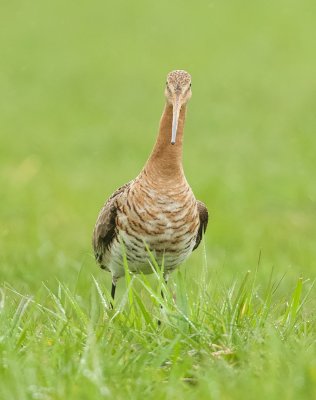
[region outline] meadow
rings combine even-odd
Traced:
[[[172,399],[316,399],[316,354],[315,289],[313,285],[316,274],[316,100],[315,3],[311,0],[244,1],[154,2],[138,1],[44,2],[19,2],[15,0],[1,3],[0,24],[0,394],[0,399],[135,399],[139,398]],[[98,212],[106,198],[119,186],[137,175],[147,158],[154,142],[164,102],[163,94],[166,74],[173,69],[185,69],[191,73],[193,95],[188,107],[184,147],[184,170],[197,198],[205,202],[210,210],[209,228],[201,246],[171,278],[166,288],[159,270],[151,276],[127,276],[119,282],[115,309],[109,310],[110,275],[96,267],[91,248],[91,235]]]

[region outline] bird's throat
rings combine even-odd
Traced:
[[[145,171],[151,175],[157,175],[157,178],[162,178],[173,179],[171,178],[179,179],[179,175],[183,175],[182,158],[182,154],[183,134],[186,110],[186,106],[184,104],[181,108],[178,123],[177,135],[175,144],[171,144],[173,109],[172,105],[166,104],[161,118],[158,136],[152,152],[144,168]]]

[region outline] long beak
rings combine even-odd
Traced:
[[[180,98],[178,96],[174,99],[173,106],[173,112],[172,129],[172,133],[171,144],[174,145],[176,141],[177,130],[178,126],[179,115],[181,106],[180,102]]]

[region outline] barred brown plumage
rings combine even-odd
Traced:
[[[147,248],[154,254],[159,266],[163,261],[165,274],[169,273],[184,261],[199,245],[208,223],[208,212],[206,206],[201,202],[196,200],[183,172],[182,159],[183,132],[186,110],[186,105],[191,96],[191,76],[186,72],[179,69],[168,74],[165,95],[167,101],[161,118],[158,136],[152,152],[143,169],[135,179],[117,189],[107,201],[99,213],[93,234],[93,246],[96,259],[102,268],[112,272],[112,298],[114,298],[117,279],[123,276],[125,272],[123,263],[122,244],[124,245],[129,268],[132,273],[152,273],[152,268]]]

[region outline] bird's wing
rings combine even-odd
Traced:
[[[116,225],[117,205],[117,201],[122,194],[129,188],[132,182],[132,181],[122,186],[116,190],[106,202],[100,212],[94,229],[92,241],[95,257],[98,262],[102,265],[102,260],[105,253],[109,248],[116,234]]]
[[[208,222],[208,211],[204,203],[198,200],[197,201],[197,205],[199,216],[200,223],[198,231],[196,238],[196,242],[194,246],[193,251],[198,247],[201,241],[202,237],[206,230]]]

